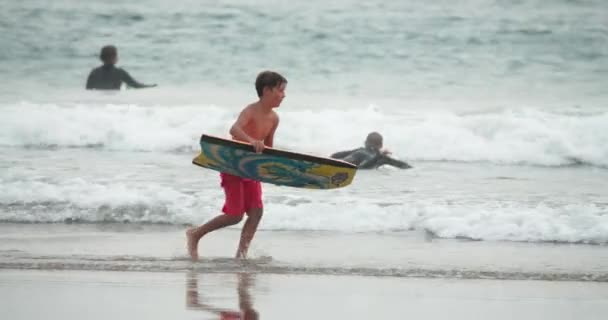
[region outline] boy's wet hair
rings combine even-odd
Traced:
[[[266,87],[274,88],[288,82],[283,76],[276,72],[270,71],[264,71],[259,73],[256,79],[255,85],[258,97],[262,97],[263,93],[263,89]]]
[[[100,54],[99,58],[104,64],[108,64],[113,62],[113,61],[117,56],[117,49],[115,46],[111,45],[107,45],[102,48]]]

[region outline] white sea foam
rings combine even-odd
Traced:
[[[605,204],[580,202],[574,203],[494,201],[480,201],[468,203],[422,198],[396,199],[391,203],[372,201],[368,198],[351,196],[347,193],[325,198],[317,197],[313,194],[304,196],[274,191],[266,199],[267,211],[261,228],[272,230],[322,230],[342,232],[370,232],[424,230],[441,238],[462,238],[488,240],[581,242],[586,243],[608,243],[608,208]],[[189,223],[199,224],[219,213],[223,199],[219,190],[193,194],[157,184],[143,184],[116,183],[109,185],[90,182],[77,178],[61,182],[12,180],[0,182],[0,220],[14,222],[89,222],[93,223],[118,222],[181,224]]]
[[[281,122],[276,140],[277,147],[315,154],[326,155],[338,150],[353,148],[361,145],[367,133],[376,130],[385,135],[385,146],[391,149],[396,155],[410,160],[475,162],[482,161],[505,164],[525,164],[549,166],[580,164],[608,167],[608,112],[583,113],[571,112],[552,113],[533,109],[509,109],[489,111],[481,113],[460,113],[438,110],[416,110],[402,111],[374,106],[355,108],[347,110],[341,107],[321,109],[287,105],[280,110]],[[240,108],[205,105],[147,106],[124,104],[95,105],[75,104],[65,105],[20,103],[1,107],[0,128],[0,146],[22,148],[101,148],[110,150],[172,152],[177,151],[196,152],[199,134],[206,133],[225,137]]]

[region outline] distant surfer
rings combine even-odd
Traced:
[[[86,85],[86,89],[109,90],[120,90],[121,86],[123,83],[132,88],[142,88],[155,87],[157,84],[148,85],[140,83],[133,79],[128,72],[121,68],[117,68],[115,65],[118,60],[117,48],[112,45],[102,47],[99,58],[103,63],[103,65],[96,68],[91,71],[88,77]]]
[[[338,152],[331,155],[331,158],[343,160],[353,164],[357,165],[359,169],[375,169],[383,165],[390,165],[398,168],[405,169],[411,168],[411,166],[405,162],[390,157],[390,151],[382,150],[383,144],[383,136],[377,132],[372,132],[368,134],[363,147],[351,150]]]
[[[240,240],[236,255],[237,258],[246,258],[247,253],[250,243],[254,236],[263,213],[262,192],[261,182],[243,178],[225,173],[220,173],[221,182],[225,195],[225,202],[222,210],[223,214],[218,215],[199,227],[188,229],[186,233],[188,253],[194,261],[198,259],[198,243],[201,237],[215,230],[239,223],[246,212],[248,217],[242,229]],[[284,98],[287,81],[282,75],[271,71],[264,71],[257,76],[255,86],[259,100],[244,108],[229,131],[233,139],[250,143],[254,148],[256,152],[261,153],[265,147],[272,147],[275,132],[279,123],[279,117],[273,109],[279,107]]]

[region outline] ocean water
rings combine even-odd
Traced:
[[[605,247],[608,242],[608,50],[607,4],[603,1],[519,1],[481,0],[420,2],[416,1],[236,1],[52,1],[27,0],[0,3],[0,72],[4,78],[0,91],[0,219],[1,223],[198,224],[218,214],[224,200],[217,173],[190,165],[202,133],[225,136],[242,107],[256,99],[253,83],[257,72],[266,69],[278,70],[288,79],[287,96],[278,111],[282,120],[275,139],[276,147],[323,156],[361,145],[367,133],[376,129],[384,135],[386,148],[413,165],[414,169],[402,171],[390,168],[359,172],[352,186],[332,191],[316,191],[264,185],[266,211],[260,229],[266,232],[324,233],[403,236],[405,243],[412,232],[423,232],[432,238],[539,244],[547,242]],[[88,72],[99,64],[97,57],[100,47],[112,43],[118,47],[121,66],[143,83],[159,83],[159,88],[113,92],[86,92],[83,88]]]

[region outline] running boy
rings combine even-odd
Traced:
[[[236,255],[237,258],[246,258],[247,252],[263,213],[261,182],[230,175],[222,172],[220,176],[225,195],[225,203],[222,210],[223,214],[219,215],[198,227],[188,229],[186,233],[188,253],[194,261],[198,259],[198,241],[208,233],[218,229],[239,223],[246,212],[248,217],[242,229],[241,236]],[[255,86],[259,100],[245,107],[231,128],[230,133],[234,139],[252,144],[256,152],[261,153],[265,147],[272,147],[275,132],[279,123],[279,117],[273,109],[278,107],[285,97],[286,79],[278,73],[270,71],[263,71],[256,78]]]

